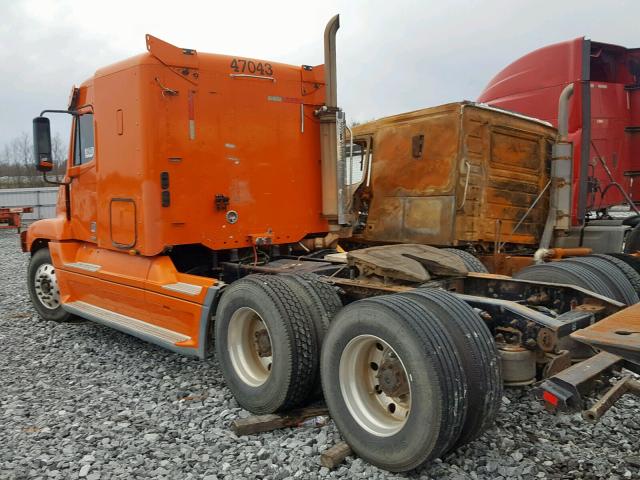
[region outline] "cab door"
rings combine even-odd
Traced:
[[[68,174],[71,180],[70,189],[70,201],[71,227],[75,239],[93,243],[97,243],[96,192],[97,151],[95,143],[95,129],[93,109],[89,106],[80,110],[80,114],[76,116],[73,122],[73,145],[71,158],[69,159]]]

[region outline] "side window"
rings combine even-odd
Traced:
[[[346,150],[345,154],[347,171],[346,172],[346,185],[352,185],[362,181],[364,174],[363,170],[365,165],[364,158],[364,146],[358,143],[346,144]]]
[[[85,113],[76,118],[75,125],[74,165],[79,165],[90,162],[94,159],[95,149],[94,140],[93,117],[93,113]]]

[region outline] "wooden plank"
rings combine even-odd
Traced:
[[[298,425],[308,418],[324,415],[328,415],[328,409],[323,405],[319,405],[296,410],[282,414],[273,414],[254,416],[242,419],[237,419],[232,422],[231,427],[232,431],[237,435],[246,435],[275,430],[283,428],[294,427]]]
[[[329,469],[333,469],[334,468],[343,462],[346,457],[352,454],[352,450],[346,442],[341,442],[328,449],[322,454],[320,459],[321,465]]]

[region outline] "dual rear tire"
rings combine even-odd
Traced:
[[[633,305],[639,301],[638,292],[632,283],[634,279],[633,272],[627,270],[618,263],[616,258],[604,255],[596,255],[585,257],[573,257],[565,260],[530,266],[518,272],[514,277],[520,279],[555,283],[578,286],[628,305]]]
[[[396,472],[412,470],[478,437],[494,422],[500,405],[502,386],[499,358],[491,333],[477,312],[449,292],[426,289],[359,300],[343,308],[335,289],[312,275],[250,275],[232,284],[223,295],[216,313],[217,356],[228,386],[241,406],[257,414],[277,412],[300,406],[317,395],[319,377],[328,409],[343,437],[357,454],[374,465]]]
[[[470,253],[464,250],[457,248],[443,248],[442,250],[452,253],[460,257],[469,272],[484,273],[490,273],[486,267],[477,257]]]
[[[466,304],[447,292],[425,289],[403,294],[389,295],[357,301],[344,308],[336,317],[327,334],[322,351],[321,364],[323,391],[328,408],[343,437],[360,457],[379,467],[396,472],[412,470],[478,437],[495,419],[499,406],[502,385],[498,355],[489,330],[478,315]]]
[[[222,297],[216,315],[217,356],[227,384],[240,405],[256,414],[272,413],[298,407],[317,395],[320,376],[326,404],[343,437],[357,454],[374,465],[397,472],[415,469],[427,462],[475,439],[494,422],[500,403],[502,387],[499,358],[490,331],[476,312],[464,302],[448,292],[426,289],[359,300],[343,308],[335,289],[313,275],[251,275],[231,284]]]
[[[288,410],[301,405],[319,393],[319,356],[321,343],[332,317],[341,304],[338,296],[329,285],[323,284],[313,276],[298,276],[250,275],[231,284],[222,297],[217,309],[215,324],[216,354],[228,386],[241,406],[257,415]]]

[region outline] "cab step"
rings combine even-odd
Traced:
[[[66,268],[72,268],[84,270],[92,272],[96,272],[100,270],[102,268],[101,265],[94,264],[85,262],[71,262],[73,263],[68,263],[64,264],[65,269]]]
[[[176,346],[176,343],[190,341],[191,337],[165,328],[150,324],[141,320],[118,313],[81,301],[77,301],[63,304],[63,308],[68,312],[115,329],[119,330],[163,347],[182,353],[188,353],[184,351],[194,349]]]

